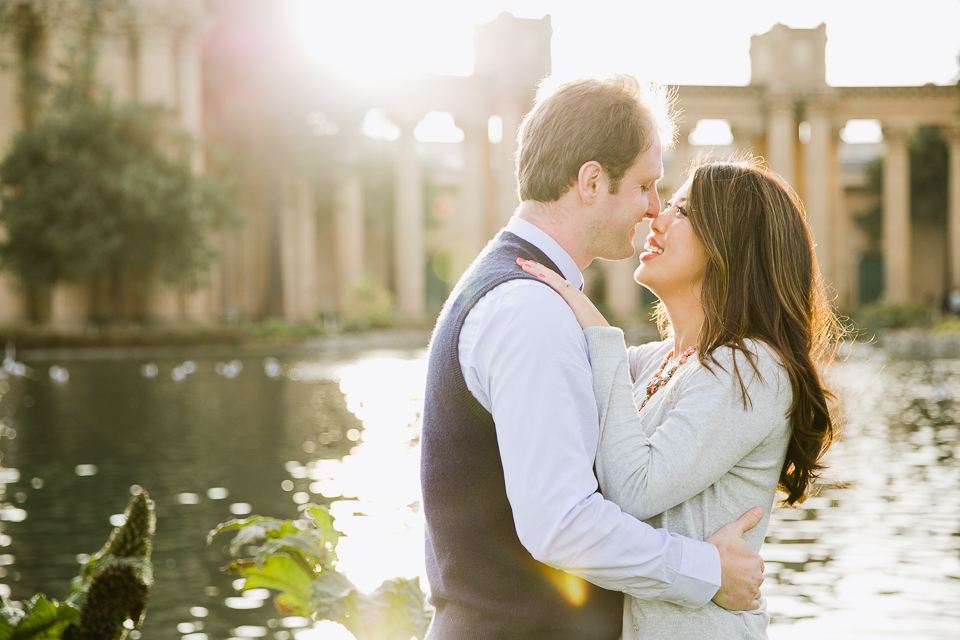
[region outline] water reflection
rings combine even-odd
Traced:
[[[887,359],[878,349],[860,348],[839,369],[846,422],[845,439],[830,453],[830,482],[800,510],[776,511],[763,555],[768,560],[766,590],[773,619],[770,638],[957,638],[960,634],[960,466],[957,462],[960,449],[957,427],[960,362],[944,360],[911,361]]]
[[[423,575],[423,533],[418,475],[419,429],[425,362],[422,352],[368,352],[352,359],[298,358],[178,358],[57,363],[19,363],[7,354],[0,389],[0,592],[24,599],[38,591],[62,598],[81,562],[102,545],[134,486],[147,487],[157,503],[158,527],[154,553],[156,585],[142,634],[151,639],[203,640],[270,637],[278,640],[349,637],[341,627],[278,615],[266,590],[239,593],[243,581],[218,571],[227,562],[226,539],[207,548],[205,533],[219,522],[253,513],[291,519],[299,503],[327,502],[346,536],[339,544],[340,567],[363,590],[373,590],[387,577]],[[764,550],[772,638],[956,637],[960,618],[960,405],[960,361],[890,361],[878,350],[864,346],[838,368],[845,400],[846,438],[830,453],[831,468],[817,495],[801,508],[775,511]]]

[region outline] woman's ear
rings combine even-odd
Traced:
[[[603,180],[604,172],[602,167],[597,161],[588,161],[581,166],[578,175],[578,192],[583,203],[590,205],[594,203],[599,195]]]

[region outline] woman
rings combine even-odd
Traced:
[[[818,365],[829,359],[828,349],[840,331],[827,303],[810,234],[798,198],[780,178],[752,162],[716,162],[699,165],[662,212],[655,216],[634,279],[659,296],[658,319],[666,340],[624,350],[622,332],[609,326],[590,301],[556,274],[532,261],[521,266],[554,287],[573,308],[587,338],[601,423],[596,468],[603,493],[629,513],[656,527],[703,540],[753,506],[765,506],[766,516],[743,537],[759,551],[777,488],[783,490],[786,504],[802,503],[838,430],[828,407],[833,396],[822,383]],[[712,603],[697,611],[661,601],[628,600],[624,637],[652,638],[765,638],[769,618],[763,606],[753,611],[728,611]]]

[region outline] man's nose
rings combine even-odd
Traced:
[[[658,214],[661,209],[661,205],[658,191],[656,186],[654,186],[652,196],[648,201],[647,216],[654,217]]]
[[[657,198],[655,193],[648,201],[648,206],[644,212],[642,220],[654,220],[659,215],[660,209],[660,202],[658,196]]]

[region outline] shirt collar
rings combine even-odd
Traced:
[[[561,275],[573,286],[579,289],[583,287],[584,279],[574,260],[569,255],[556,241],[545,232],[533,224],[514,215],[510,219],[506,226],[506,230],[535,246],[554,262],[561,271]]]

